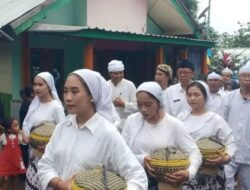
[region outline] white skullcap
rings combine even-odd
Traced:
[[[227,67],[222,70],[222,74],[229,73],[232,75],[233,75],[233,74],[232,70]]]
[[[221,75],[219,75],[219,74],[215,72],[211,72],[207,77],[207,80],[216,79],[221,79]]]
[[[156,99],[160,101],[161,106],[165,105],[163,103],[162,87],[161,89],[161,87],[157,82],[153,82],[153,81],[151,82],[144,82],[140,85],[139,86],[137,89],[137,92],[144,91],[145,91],[153,95]]]
[[[117,60],[113,60],[109,62],[108,65],[108,72],[115,72],[124,71],[124,65],[122,61]]]
[[[114,119],[112,114],[114,110],[113,109],[113,104],[111,98],[111,87],[107,82],[100,74],[100,73],[90,70],[86,69],[79,69],[68,75],[75,74],[81,77],[87,85],[93,98],[96,109],[97,112],[109,121],[113,123],[113,119]]]
[[[239,74],[244,73],[249,73],[250,71],[250,61],[248,61],[244,66],[240,68],[239,73]]]

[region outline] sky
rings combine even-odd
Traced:
[[[211,0],[210,24],[214,29],[220,33],[227,32],[231,34],[235,31],[236,31],[241,27],[236,23],[239,21],[245,24],[250,21],[250,0],[236,0],[238,1],[232,0]],[[198,15],[208,6],[209,0],[198,0],[199,2],[199,8]],[[204,17],[198,21],[203,22],[204,21]]]

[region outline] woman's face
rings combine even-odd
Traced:
[[[41,98],[50,94],[50,90],[47,84],[43,78],[38,76],[37,75],[34,79],[34,84],[33,86],[35,94],[40,98]]]
[[[190,106],[191,106],[192,110],[200,110],[204,108],[205,106],[205,98],[201,91],[198,87],[194,86],[193,86],[189,88],[187,92],[187,101]]]
[[[157,100],[151,96],[146,92],[145,91],[141,91],[136,94],[137,99],[137,103],[138,109],[143,116],[143,118],[147,121],[151,121],[156,119],[154,118],[157,118],[160,111],[160,106]]]
[[[64,102],[67,108],[68,113],[73,114],[78,114],[76,115],[87,113],[93,105],[93,104],[91,101],[91,96],[90,96],[77,75],[72,75],[67,78],[67,79],[64,86]]]
[[[156,70],[155,75],[155,80],[161,87],[168,86],[169,81],[170,77],[165,73],[159,70]]]

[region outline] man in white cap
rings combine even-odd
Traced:
[[[222,84],[222,82],[221,75],[218,73],[214,71],[210,73],[209,73],[207,77],[207,83],[209,87],[210,93],[210,98],[208,104],[208,108],[209,110],[214,112],[222,116],[224,115],[223,110],[223,97],[225,94],[225,92],[220,89]]]
[[[223,81],[222,86],[222,90],[224,90],[224,84],[225,84],[232,79],[233,73],[233,71],[227,67],[225,67],[222,71],[222,83]]]
[[[235,156],[225,167],[226,177],[227,180],[226,185],[226,190],[234,190],[234,178],[237,171],[240,182],[240,188],[238,189],[245,190],[250,190],[250,124],[250,64],[249,60],[246,65],[239,69],[239,76],[240,88],[230,92],[225,95],[225,105],[224,110],[225,118],[228,123],[232,129],[236,144],[237,144],[237,150]]]
[[[109,62],[108,66],[108,70],[110,78],[108,81],[112,88],[112,100],[117,111],[121,119],[121,123],[118,127],[119,131],[121,132],[123,128],[125,121],[129,115],[137,111],[136,96],[136,88],[133,82],[126,79],[124,79],[124,65],[122,61],[117,60],[113,60]]]

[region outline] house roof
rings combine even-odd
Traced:
[[[201,33],[199,32],[199,28],[198,24],[190,14],[182,2],[183,1],[177,0],[148,0],[148,14],[154,21],[157,25],[159,25],[162,30],[165,34],[172,35],[194,35],[197,37],[201,37]]]
[[[6,25],[10,25],[16,34],[19,34],[24,31],[31,27],[34,23],[39,21],[46,17],[47,12],[52,9],[61,7],[63,5],[67,2],[71,1],[69,0],[0,0],[0,10],[1,8],[0,17],[0,29]]]
[[[31,32],[59,32],[68,35],[81,37],[88,38],[117,40],[134,41],[146,42],[157,43],[167,44],[186,45],[194,46],[209,47],[213,47],[215,44],[215,42],[211,41],[191,38],[165,35],[148,34],[142,33],[124,32],[113,30],[108,30],[103,28],[99,28],[95,27],[95,28],[88,27],[74,26],[56,25],[48,24],[36,23],[28,30]]]
[[[11,22],[24,14],[42,3],[46,1],[47,0],[1,0],[0,3],[0,10],[1,8],[0,15],[0,29]]]

